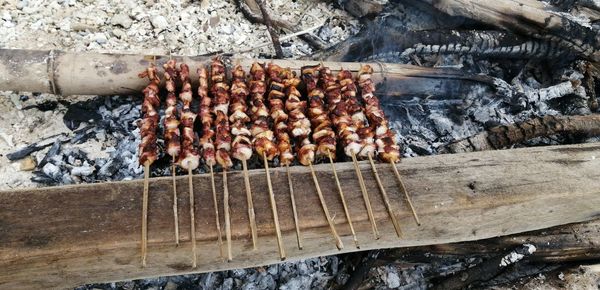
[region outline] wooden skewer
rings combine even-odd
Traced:
[[[175,157],[173,157],[172,164],[172,176],[173,198],[173,210],[174,218],[175,238],[176,246],[179,246],[179,234],[178,213],[178,203],[176,185],[176,168]]]
[[[265,168],[270,199],[271,207],[274,219],[275,227],[279,251],[281,260],[285,260],[286,258],[285,250],[283,246],[283,242],[281,233],[279,220],[278,215],[276,202],[273,191],[272,186],[266,153],[263,151],[263,160]]]
[[[248,173],[247,164],[246,160],[242,160],[245,187],[247,196],[247,201],[248,213],[250,225],[252,240],[253,246],[253,250],[257,250],[257,230],[255,213],[253,203],[253,198]]]
[[[413,215],[414,219],[418,226],[422,225],[421,224],[417,215],[416,211],[414,207],[411,199],[402,180],[402,179],[396,166],[393,162],[390,162],[390,166],[391,165],[393,169],[400,186],[400,189],[404,194],[406,198]]]
[[[220,218],[219,214],[217,197],[216,190],[215,182],[214,177],[213,166],[212,164],[208,167],[210,168],[211,184],[212,190],[213,200],[215,211],[216,226],[217,230],[218,238],[218,244],[220,253],[220,257],[223,258],[224,257],[223,248],[222,234],[220,224]]]
[[[231,223],[230,219],[229,200],[229,194],[227,180],[227,174],[225,169],[223,169],[223,182],[224,196],[223,194],[224,202],[224,206],[225,226],[227,246],[227,259],[228,261],[232,261],[232,257],[231,232]]]
[[[357,236],[354,229],[349,210],[347,206],[346,200],[339,180],[334,162],[332,157],[330,153],[328,155],[336,183],[338,190],[343,206],[346,217],[348,221],[356,248],[360,248],[358,241]]]
[[[402,233],[400,225],[392,208],[390,202],[389,197],[382,183],[378,173],[374,162],[370,153],[369,152],[368,157],[369,161],[371,165],[373,173],[374,173],[378,186],[383,197],[384,203],[387,209],[398,237],[402,237]]]
[[[191,233],[192,253],[193,257],[192,262],[192,267],[195,268],[197,267],[197,256],[196,241],[195,220],[194,211],[195,204],[194,200],[193,181],[192,169],[188,165],[188,175],[189,191],[190,213],[190,223],[191,227],[190,228]]]
[[[141,255],[141,259],[142,267],[146,267],[147,247],[147,227],[148,207],[148,203],[149,181],[149,169],[150,163],[146,162],[144,165],[144,181],[143,196],[142,219],[142,232]]]
[[[335,226],[327,208],[327,206],[320,188],[317,177],[311,162],[309,162],[309,166],[317,192],[319,199],[327,220],[332,233],[336,241],[336,247],[340,250],[344,248],[342,241],[335,228]]]
[[[299,250],[303,250],[302,237],[300,231],[299,221],[298,216],[293,186],[291,175],[288,164],[286,164],[286,170],[287,174],[291,200],[296,233],[297,238],[297,242]]]
[[[369,219],[371,223],[372,228],[375,239],[380,239],[379,234],[373,212],[371,204],[364,180],[355,155],[353,152],[352,157],[353,162],[360,186],[367,211]]]

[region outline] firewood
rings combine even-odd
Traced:
[[[560,134],[584,134],[590,136],[596,136],[600,135],[600,115],[594,114],[593,115],[575,116],[554,116],[550,115],[542,117],[536,117],[520,123],[509,125],[494,127],[463,140],[448,145],[447,150],[453,153],[488,150],[507,148],[512,145],[527,141],[537,137],[544,137]]]
[[[556,12],[556,8],[541,1],[529,0],[500,0],[496,1],[474,0],[449,0],[445,1],[425,0],[424,2],[428,3],[439,10],[453,16],[463,16],[503,29],[530,36],[535,38],[551,40],[583,57],[596,62],[600,61],[600,40],[597,36],[599,31],[584,20],[578,20],[567,13],[563,14]]]
[[[193,183],[197,196],[197,226],[198,268],[190,268],[190,235],[185,231],[181,233],[181,247],[172,246],[172,212],[168,210],[172,202],[168,195],[150,194],[148,214],[148,265],[141,269],[139,262],[140,225],[142,180],[58,187],[13,190],[0,192],[0,284],[0,288],[30,288],[42,285],[48,288],[68,288],[78,284],[256,266],[280,262],[263,169],[248,171],[254,188],[259,238],[257,251],[247,251],[250,237],[245,208],[247,198],[242,194],[230,195],[233,260],[229,263],[221,258],[218,249],[209,173],[193,176]],[[372,198],[374,213],[380,227],[381,239],[374,240],[352,163],[338,163],[336,167],[363,250],[451,243],[483,239],[594,219],[600,215],[600,182],[596,176],[600,166],[593,157],[600,154],[599,143],[443,155],[405,159],[398,166],[420,214],[422,224],[419,228],[412,220],[412,216],[398,189],[389,163],[376,165],[391,202],[400,208],[398,219],[403,226],[404,238],[398,239],[381,198]],[[359,251],[354,247],[345,247],[340,252],[331,241],[329,229],[312,182],[295,182],[294,186],[304,241],[304,248],[288,247],[286,252],[288,260]],[[281,207],[279,216],[283,241],[290,245],[296,242],[294,219],[290,206],[286,167],[271,168],[274,197]],[[314,166],[330,211],[336,214],[335,223],[342,240],[348,244],[352,244],[352,235],[343,214],[343,206],[336,193],[336,186],[328,163]],[[171,192],[171,176],[151,179],[150,192]],[[244,192],[243,172],[231,171],[228,175],[231,192]],[[370,163],[360,162],[367,187],[375,192],[378,185],[370,173]],[[311,175],[305,167],[295,166],[289,168],[294,180],[310,181]],[[188,203],[185,198],[179,203],[182,228],[189,228]],[[180,189],[187,185],[187,175],[176,178]]]

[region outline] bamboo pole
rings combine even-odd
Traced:
[[[160,66],[172,58],[191,67],[207,66],[211,57],[191,56],[173,56],[93,53],[73,53],[54,50],[36,50],[0,49],[0,90],[26,91],[57,94],[66,96],[71,95],[117,95],[138,94],[148,83],[136,75],[147,68],[150,62],[156,59],[156,65]],[[435,94],[439,89],[441,82],[459,82],[447,88],[459,88],[453,94],[461,95],[462,81],[492,84],[492,78],[465,74],[458,70],[420,67],[416,66],[384,63],[370,63],[374,70],[373,79],[376,84],[386,82],[389,95],[416,94]],[[300,67],[316,63],[311,61],[293,60],[268,60],[270,62],[299,71]],[[325,66],[336,68],[342,67],[356,72],[360,67],[360,63],[322,62]],[[234,58],[230,58],[231,63],[238,63],[247,68],[255,61],[266,62],[267,60]],[[190,75],[193,85],[197,85],[198,79],[196,70],[191,70]]]

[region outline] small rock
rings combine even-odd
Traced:
[[[99,44],[104,44],[108,41],[107,36],[103,33],[97,33],[93,35],[93,40]]]
[[[71,30],[74,31],[78,32],[79,31],[90,31],[92,32],[97,31],[97,28],[84,23],[78,22],[76,22],[71,24]]]
[[[118,29],[113,29],[111,32],[114,36],[120,39],[123,39],[127,37],[127,35],[123,30],[116,28]]]
[[[36,161],[30,156],[28,156],[20,162],[20,170],[23,171],[30,171],[36,168]]]
[[[158,15],[151,18],[151,23],[154,28],[160,31],[164,30],[168,27],[168,23],[165,17],[161,15]]]
[[[389,272],[387,275],[386,283],[389,288],[396,288],[400,287],[400,279],[397,273],[393,272]]]
[[[8,11],[4,11],[2,15],[2,19],[6,21],[11,21],[12,19],[12,17]]]
[[[225,33],[223,34],[227,34],[229,35],[233,34],[234,30],[234,28],[230,25],[225,25],[221,28],[221,32]]]
[[[28,1],[24,0],[23,1],[19,1],[16,5],[17,9],[21,10],[28,5]]]
[[[14,143],[12,142],[13,136],[11,135],[9,135],[3,132],[0,132],[0,139],[1,139],[10,147],[14,147]]]
[[[114,15],[111,20],[111,24],[117,26],[117,25],[123,27],[123,28],[127,28],[131,27],[132,23],[132,21],[130,17],[127,14],[121,13]]]

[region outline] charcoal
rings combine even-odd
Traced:
[[[63,121],[68,128],[73,131],[79,127],[82,122],[96,121],[102,118],[94,109],[98,101],[94,100],[90,101],[71,104],[67,105],[67,110],[63,118]]]
[[[42,167],[48,162],[50,158],[58,154],[61,148],[61,142],[58,140],[56,140],[53,144],[52,146],[41,161],[39,162],[38,167]]]
[[[57,108],[59,103],[56,101],[52,100],[48,100],[37,104],[32,105],[23,107],[22,110],[37,109],[41,111],[53,111]]]
[[[55,185],[57,185],[59,182],[53,178],[45,174],[44,172],[40,171],[34,171],[30,180],[33,182],[39,183],[50,186]]]

